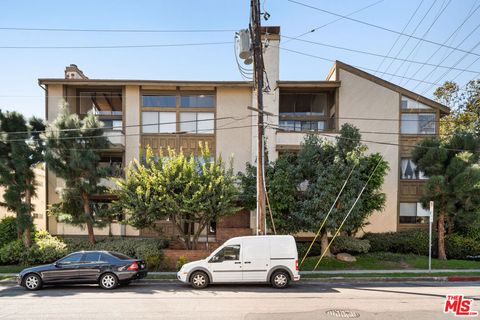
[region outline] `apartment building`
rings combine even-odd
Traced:
[[[424,227],[428,213],[418,203],[425,177],[411,161],[410,150],[421,139],[438,134],[438,119],[450,111],[447,107],[340,61],[335,62],[325,80],[313,81],[287,81],[279,79],[279,53],[280,27],[264,27],[263,33],[269,44],[264,53],[265,67],[271,89],[264,94],[264,110],[274,115],[265,118],[270,125],[266,128],[267,146],[270,159],[274,159],[282,152],[299,149],[307,131],[315,131],[333,138],[343,123],[350,123],[358,127],[370,152],[381,152],[392,168],[385,179],[384,190],[387,196],[385,209],[372,215],[365,231],[381,232]],[[208,143],[213,155],[226,159],[232,156],[235,171],[244,171],[246,163],[256,160],[256,112],[247,107],[256,107],[256,95],[251,81],[190,81],[89,79],[75,64],[65,68],[65,77],[39,79],[39,84],[46,90],[45,118],[50,123],[58,115],[60,101],[68,101],[70,111],[83,116],[92,108],[111,130],[106,132],[113,146],[101,153],[102,165],[117,166],[119,174],[130,161],[140,158],[142,149],[150,146],[157,152],[168,147],[188,153],[199,154],[199,143]],[[204,236],[220,240],[236,235],[251,234],[255,228],[255,214],[243,211],[209,227]],[[137,236],[153,235],[152,231],[136,229],[113,222],[108,228],[96,230],[97,234]],[[51,217],[45,217],[45,224],[52,234],[86,234],[84,230],[57,222]],[[59,200],[55,191],[63,182],[47,169],[46,180],[46,205],[52,204]],[[167,221],[160,221],[159,225],[166,234],[176,235],[173,226]],[[111,201],[110,197],[102,196],[97,201]]]

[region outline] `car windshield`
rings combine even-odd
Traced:
[[[134,259],[123,254],[116,252],[110,252],[108,253],[115,257],[121,260],[131,260]]]

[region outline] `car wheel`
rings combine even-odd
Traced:
[[[105,273],[100,277],[99,282],[100,286],[104,289],[109,290],[113,289],[117,287],[119,283],[117,278],[114,274],[110,273]]]
[[[42,281],[40,277],[36,274],[34,274],[32,273],[25,276],[24,281],[23,283],[26,289],[31,290],[39,290],[42,286]]]
[[[201,271],[195,271],[190,278],[190,283],[193,288],[198,289],[202,289],[207,287],[209,283],[209,279],[206,273]]]
[[[277,271],[272,275],[271,280],[271,284],[274,288],[281,289],[285,288],[288,286],[290,279],[289,280],[289,275],[284,271]]]

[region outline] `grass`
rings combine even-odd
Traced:
[[[324,258],[316,269],[320,271],[325,270],[379,270],[383,269],[387,270],[398,269],[428,269],[428,257],[409,254],[401,254],[381,252],[372,253],[360,254],[356,256],[357,261],[351,263],[339,261],[334,258]],[[451,260],[443,261],[436,259],[432,259],[432,269],[480,269],[480,261],[456,260]],[[308,257],[301,267],[301,271],[309,271],[313,269],[319,258],[320,257]]]
[[[25,268],[27,267],[25,266],[11,265],[7,265],[3,266],[0,265],[0,273],[18,273]]]
[[[460,273],[450,272],[433,272],[431,273],[375,273],[371,274],[367,273],[351,274],[319,274],[303,275],[300,279],[306,280],[310,279],[327,278],[381,278],[389,277],[400,278],[404,277],[413,278],[437,277],[452,276],[480,276],[480,272],[464,272]]]

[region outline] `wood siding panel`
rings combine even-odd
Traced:
[[[423,194],[423,189],[425,181],[417,180],[407,181],[409,180],[401,180],[399,186],[399,202],[417,202]]]

